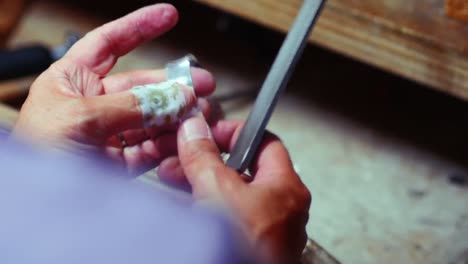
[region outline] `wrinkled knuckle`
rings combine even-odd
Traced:
[[[104,43],[108,46],[111,51],[112,55],[117,56],[123,55],[122,54],[122,53],[119,49],[119,45],[117,45],[114,39],[110,34],[109,31],[105,30],[106,29],[104,25],[103,30],[99,31],[99,36]]]
[[[299,179],[297,184],[295,185],[294,190],[299,205],[303,208],[307,208],[307,210],[310,206],[312,201],[312,196],[311,192],[303,182],[298,178]]]
[[[308,187],[303,183],[300,177],[297,173],[295,173],[297,181],[290,181],[292,185],[291,186],[291,187],[294,191],[297,200],[299,205],[304,208],[309,208],[311,204],[312,200],[312,194]]]
[[[309,210],[311,204],[312,198],[311,192],[309,191],[305,185],[300,185],[302,186],[297,186],[290,188],[288,193],[289,193],[290,198],[289,207],[291,211],[295,211],[306,212]]]
[[[303,189],[300,191],[301,195],[301,199],[303,202],[305,207],[309,208],[312,202],[312,194],[309,189],[305,186],[304,186],[300,189]]]
[[[134,35],[136,35],[137,36],[139,40],[137,41],[142,42],[143,42],[147,39],[147,35],[142,29],[141,20],[136,20],[134,27],[133,25],[134,31]]]
[[[198,148],[191,145],[186,145],[187,151],[184,157],[185,162],[184,162],[187,167],[193,167],[197,165],[200,159],[200,155],[201,157],[203,155],[202,151]]]
[[[295,200],[294,208],[295,210],[296,211],[304,212],[302,211],[308,211],[309,207],[309,203],[308,202],[307,197],[302,194],[298,195],[296,195]]]
[[[71,120],[73,120],[74,129],[86,135],[92,135],[97,137],[102,135],[103,131],[107,131],[108,128],[106,123],[101,121],[98,117],[99,117],[97,106],[91,101],[83,98],[75,101],[70,106],[70,116],[75,117]]]
[[[207,147],[203,147],[197,144],[186,144],[185,148],[187,148],[186,154],[184,158],[185,158],[185,164],[190,167],[194,167],[198,165],[201,161],[205,161],[210,159],[212,158],[211,156],[212,150]]]

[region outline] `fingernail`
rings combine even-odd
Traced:
[[[163,21],[167,22],[169,24],[174,24],[177,22],[178,18],[178,14],[176,9],[171,5],[166,5],[161,16]]]
[[[182,135],[182,141],[185,142],[202,139],[208,139],[212,138],[210,130],[207,123],[206,122],[203,117],[199,116],[197,116],[188,119],[182,123],[181,131]]]

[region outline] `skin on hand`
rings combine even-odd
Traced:
[[[249,171],[255,176],[252,182],[247,182],[234,170],[226,166],[220,157],[220,152],[229,152],[232,148],[243,124],[235,121],[220,121],[213,125],[210,129],[202,117],[194,117],[185,121],[179,129],[178,134],[178,157],[167,158],[160,166],[158,173],[162,180],[175,185],[189,187],[197,201],[202,203],[217,204],[228,209],[238,220],[251,244],[253,250],[261,253],[268,263],[291,263],[298,260],[305,245],[307,238],[305,227],[308,220],[308,212],[311,201],[311,195],[294,170],[287,151],[283,144],[274,135],[268,134],[261,147],[258,156]]]
[[[310,194],[294,171],[286,149],[278,139],[271,135],[267,137],[251,170],[255,177],[251,183],[246,183],[238,173],[225,166],[220,157],[220,152],[229,152],[242,126],[239,122],[219,121],[210,130],[202,117],[190,118],[180,127],[177,134],[168,132],[167,128],[143,129],[143,117],[134,94],[128,90],[134,86],[165,81],[166,77],[164,70],[144,70],[108,75],[118,58],[128,53],[139,45],[168,31],[177,23],[178,15],[174,7],[166,4],[157,4],[143,8],[94,30],[74,45],[65,57],[55,63],[34,82],[27,99],[21,110],[13,135],[33,142],[79,148],[101,150],[124,164],[131,170],[137,171],[160,164],[160,175],[162,179],[191,189],[196,200],[200,202],[218,203],[229,209],[238,220],[255,251],[261,253],[269,263],[281,263],[298,258],[306,241],[305,225],[307,221],[310,202]],[[206,96],[213,92],[215,84],[212,74],[200,69],[192,69],[195,96]],[[206,116],[209,111],[208,102],[198,99],[186,103],[191,105],[200,104]],[[128,147],[122,147],[115,133],[122,133],[128,143]]]
[[[102,151],[126,165],[130,171],[138,171],[157,166],[162,159],[177,152],[175,134],[168,133],[167,127],[154,127],[150,129],[143,129],[143,118],[138,101],[130,89],[135,86],[166,81],[166,70],[140,70],[108,75],[118,59],[145,42],[163,34],[175,26],[178,20],[177,10],[170,4],[156,4],[138,10],[124,17],[106,24],[92,31],[74,45],[64,57],[39,76],[30,89],[30,93],[20,112],[13,136],[33,143],[64,148],[71,146],[75,149],[96,150]],[[194,80],[194,89],[186,98],[187,107],[192,107],[199,103],[207,111],[206,100],[196,98],[200,96],[206,96],[214,92],[215,84],[213,76],[203,69],[192,69],[192,76]],[[116,136],[117,133],[122,133],[129,146],[124,148]]]

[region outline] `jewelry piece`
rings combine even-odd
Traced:
[[[143,124],[145,128],[162,126],[176,124],[187,118],[187,117],[199,112],[198,106],[187,109],[187,104],[184,93],[184,89],[192,89],[191,93],[193,93],[193,80],[191,74],[191,66],[197,67],[199,64],[193,55],[188,55],[180,59],[168,63],[166,66],[168,80],[164,82],[142,85],[133,87],[131,91],[138,100],[143,116]]]
[[[145,128],[156,126],[159,127],[167,125],[177,124],[181,118],[183,118],[187,112],[187,105],[183,89],[192,89],[178,82],[171,80],[163,82],[154,84],[150,84],[133,87],[131,91],[139,101],[139,105],[143,115],[143,123]]]
[[[169,81],[174,81],[183,84],[187,86],[194,87],[193,80],[191,74],[191,67],[201,67],[197,60],[195,56],[189,54],[182,58],[168,63],[166,66],[167,77]]]

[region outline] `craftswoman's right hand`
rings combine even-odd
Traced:
[[[161,163],[158,174],[165,181],[179,186],[184,185],[190,187],[196,203],[206,204],[217,207],[225,208],[238,222],[250,244],[252,250],[258,253],[269,263],[295,263],[299,258],[307,240],[306,227],[311,199],[311,194],[305,186],[294,169],[287,150],[280,140],[272,134],[267,134],[260,148],[255,161],[249,170],[254,177],[252,182],[245,181],[243,176],[225,165],[220,156],[221,152],[230,153],[243,125],[243,122],[222,120],[209,127],[203,117],[197,116],[184,121],[178,132],[178,157],[169,158]]]

